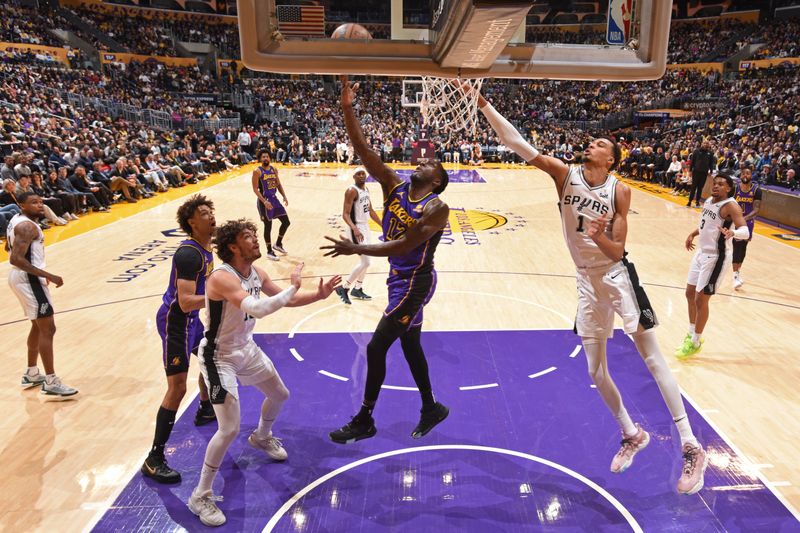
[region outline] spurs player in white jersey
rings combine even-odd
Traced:
[[[8,279],[10,287],[18,299],[26,316],[31,322],[31,328],[27,339],[28,367],[21,380],[21,385],[26,388],[41,385],[41,394],[62,397],[74,396],[79,391],[63,384],[55,374],[54,365],[53,342],[55,331],[54,312],[48,286],[52,282],[57,288],[64,284],[62,278],[45,270],[44,235],[38,224],[39,220],[44,217],[44,206],[42,198],[33,193],[22,193],[16,199],[22,211],[10,220],[7,229],[6,249],[10,252],[9,260],[11,267]],[[42,375],[37,365],[40,356],[46,373]]]
[[[691,356],[699,352],[704,341],[702,334],[709,318],[709,301],[711,297],[721,285],[726,271],[730,269],[732,261],[732,248],[730,239],[747,240],[751,235],[740,206],[732,196],[735,190],[733,180],[730,176],[724,173],[718,173],[714,178],[712,185],[712,195],[704,203],[699,226],[686,238],[685,248],[690,251],[695,249],[694,238],[699,235],[699,245],[693,257],[688,276],[685,295],[687,299],[689,318],[689,330],[681,346],[676,350],[675,355],[680,358]]]
[[[381,220],[372,207],[369,192],[366,186],[367,172],[360,167],[355,170],[353,177],[354,183],[345,192],[342,218],[350,230],[350,239],[355,243],[371,244],[371,232],[369,228],[369,220],[371,219],[380,226]],[[337,294],[345,304],[351,304],[350,297],[361,300],[371,300],[371,296],[363,292],[363,283],[367,270],[370,265],[370,257],[365,255],[359,255],[359,262],[353,269],[349,277],[343,282],[342,287],[336,289]],[[352,287],[350,291],[348,297],[348,290]]]
[[[243,385],[253,385],[265,395],[257,428],[248,438],[249,445],[264,451],[274,460],[286,460],[287,454],[280,440],[272,436],[272,426],[289,394],[271,360],[255,343],[252,336],[255,320],[286,306],[302,306],[327,298],[342,280],[337,275],[324,282],[320,279],[317,290],[299,292],[303,262],[292,271],[290,287],[281,290],[260,267],[253,264],[261,256],[255,224],[242,219],[228,222],[217,228],[213,242],[217,253],[223,264],[212,272],[206,283],[206,330],[198,351],[200,366],[218,422],[218,429],[208,444],[199,482],[188,502],[189,509],[198,516],[204,525],[221,526],[226,520],[212,493],[212,485],[227,450],[239,431],[240,409],[237,379]],[[269,297],[260,298],[262,293]]]
[[[620,393],[610,375],[606,355],[607,339],[613,335],[614,312],[622,318],[624,331],[630,335],[660,390],[680,434],[683,467],[677,488],[680,493],[693,494],[703,488],[706,454],[692,432],[678,386],[660,351],[654,331],[657,321],[633,265],[626,258],[627,215],[631,196],[630,189],[609,173],[619,162],[621,154],[617,144],[606,138],[594,139],[583,154],[583,164],[570,166],[555,158],[543,155],[525,141],[518,131],[483,98],[479,96],[479,106],[503,144],[552,177],[559,194],[559,203],[565,240],[577,268],[578,307],[574,329],[581,338],[588,365],[589,374],[608,408],[616,419],[623,434],[620,448],[611,461],[611,472],[621,473],[630,466],[636,453],[648,445],[651,436],[638,424],[634,424],[623,403]]]

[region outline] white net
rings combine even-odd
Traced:
[[[462,131],[470,135],[475,136],[477,124],[477,104],[483,79],[453,79],[422,76],[422,83],[423,93],[420,108],[425,124],[450,138],[454,133]]]

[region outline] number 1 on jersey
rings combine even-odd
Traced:
[[[583,232],[584,230],[583,226],[584,216],[582,215],[578,215],[578,225],[576,229],[577,232]]]

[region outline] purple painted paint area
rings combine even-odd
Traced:
[[[420,400],[415,391],[383,390],[375,413],[377,437],[344,447],[330,442],[326,434],[349,420],[359,407],[366,370],[365,353],[370,334],[257,335],[258,342],[272,358],[292,394],[274,428],[290,455],[286,463],[275,463],[245,443],[256,424],[261,397],[253,387],[242,387],[242,431],[228,453],[214,487],[226,499],[219,504],[228,519],[224,531],[260,531],[285,502],[312,482],[340,467],[385,452],[431,445],[467,445],[511,450],[550,461],[590,479],[617,499],[645,531],[799,531],[800,524],[758,479],[748,474],[732,450],[692,407],[687,405],[690,420],[711,458],[704,489],[695,496],[680,496],[674,491],[681,467],[678,434],[656,386],[630,340],[618,331],[609,344],[609,366],[633,419],[651,432],[652,441],[623,475],[610,474],[609,464],[620,443],[616,425],[588,378],[583,353],[570,357],[580,340],[569,331],[479,331],[470,332],[424,332],[423,341],[437,398],[451,408],[451,416],[424,439],[409,438],[418,417]],[[445,531],[526,531],[557,527],[567,531],[614,531],[631,530],[621,512],[595,490],[569,474],[535,460],[484,450],[446,449],[403,453],[371,461],[349,469],[312,489],[277,522],[275,531],[371,531],[382,530]],[[170,464],[184,475],[182,485],[160,486],[136,475],[97,525],[96,531],[205,529],[184,505],[198,479],[206,444],[216,427],[194,428],[190,411],[176,423],[167,453]],[[414,387],[398,342],[389,353],[386,385]],[[470,390],[460,388],[497,383],[496,387]],[[321,370],[346,378],[346,382],[320,374]],[[305,359],[299,363],[289,352],[292,347]]]
[[[462,169],[458,170],[447,170],[449,179],[449,183],[486,183],[483,178],[477,170],[469,169]],[[402,179],[406,181],[410,180],[410,177],[414,170],[395,170],[396,174]],[[369,174],[367,180],[369,182],[376,182],[376,180]]]

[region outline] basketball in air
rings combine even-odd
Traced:
[[[371,39],[372,37],[368,30],[364,27],[358,24],[352,23],[349,23],[338,26],[332,33],[330,38],[334,39]]]

